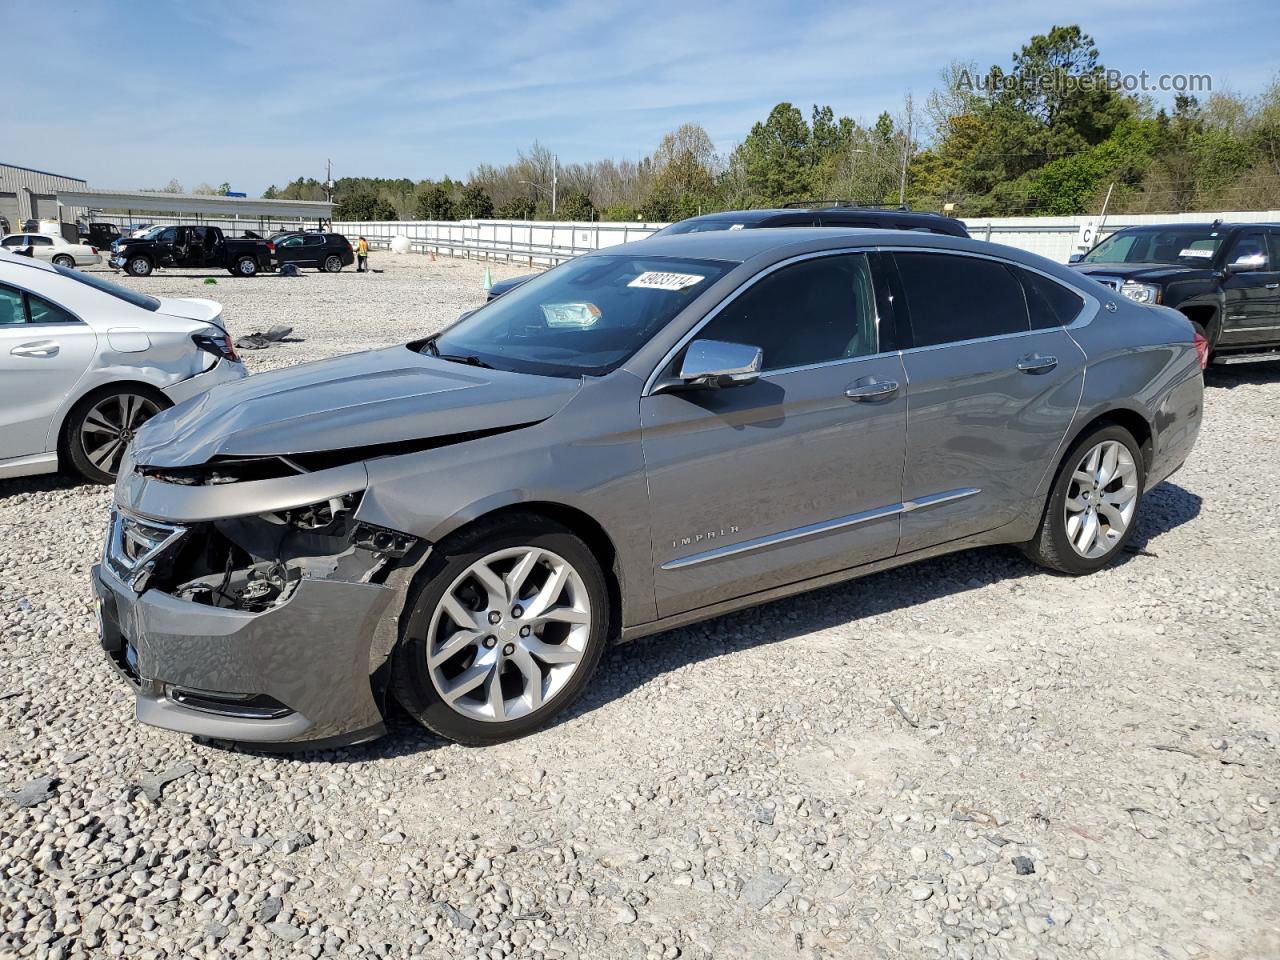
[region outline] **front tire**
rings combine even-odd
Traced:
[[[149,259],[141,256],[129,258],[126,264],[126,269],[129,274],[136,277],[145,277],[150,275],[153,270],[153,265]]]
[[[533,514],[509,514],[478,524],[438,545],[411,591],[393,665],[392,687],[398,702],[424,726],[443,737],[467,745],[486,745],[522,736],[542,727],[578,697],[598,664],[607,641],[609,592],[601,568],[590,549],[564,526]]]
[[[162,394],[137,386],[122,386],[91,394],[76,404],[63,427],[62,447],[75,470],[88,481],[101,484],[113,483],[125,451],[139,427],[157,413],[171,405]]]
[[[1129,430],[1116,425],[1103,425],[1076,440],[1058,470],[1036,537],[1022,548],[1033,561],[1049,569],[1076,576],[1095,572],[1110,563],[1134,534],[1145,481],[1145,468],[1140,448]]]

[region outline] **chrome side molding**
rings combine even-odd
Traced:
[[[914,498],[901,503],[889,505],[724,546],[668,561],[659,567],[663,570],[675,570],[766,548],[800,539],[832,532],[849,527],[934,507],[973,496],[981,492],[979,488],[962,488]]]

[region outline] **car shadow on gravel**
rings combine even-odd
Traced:
[[[1245,385],[1266,385],[1280,383],[1280,361],[1261,361],[1254,363],[1243,363],[1224,366],[1218,365],[1209,367],[1204,374],[1206,388],[1219,388],[1230,389]]]
[[[79,488],[92,488],[92,484],[80,477],[62,473],[52,473],[18,478],[0,479],[0,502],[20,494],[45,493],[59,491],[69,491]]]
[[[866,618],[919,606],[944,597],[976,590],[995,584],[1054,575],[1029,561],[1013,546],[997,546],[972,549],[923,561],[761,605],[610,648],[581,698],[547,729],[586,715],[660,676],[694,663],[836,627],[853,625]],[[1151,562],[1160,536],[1194,519],[1201,511],[1202,497],[1166,480],[1143,499],[1138,530],[1116,565]],[[359,747],[279,755],[287,761],[331,763],[364,762],[427,752],[450,744],[424,729],[392,702],[388,707],[387,737]]]

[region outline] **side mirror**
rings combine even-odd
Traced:
[[[1070,255],[1068,263],[1073,264],[1081,262],[1084,258],[1084,253],[1080,252],[1077,252]]]
[[[1249,258],[1243,258],[1235,262],[1227,264],[1224,269],[1225,274],[1229,276],[1236,274],[1261,271],[1266,269],[1265,264],[1257,260],[1253,260]]]
[[[757,346],[714,340],[695,340],[687,348],[677,377],[660,383],[657,392],[702,388],[721,388],[748,384],[758,379],[763,360],[763,350]]]

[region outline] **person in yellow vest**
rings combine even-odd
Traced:
[[[367,272],[367,261],[369,250],[369,245],[367,239],[360,235],[357,240],[355,252],[357,257],[357,272]]]

